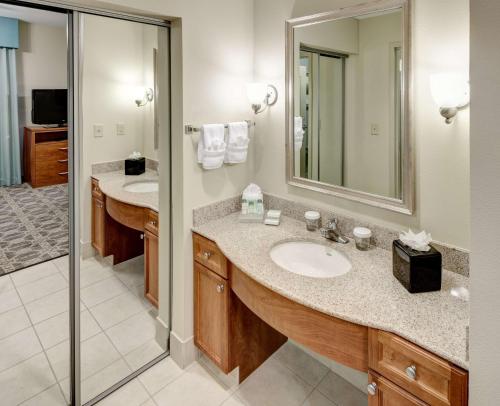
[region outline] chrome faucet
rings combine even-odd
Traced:
[[[343,244],[347,244],[349,241],[346,237],[341,234],[338,228],[337,223],[337,219],[333,218],[327,222],[326,226],[320,229],[321,234],[324,238]]]

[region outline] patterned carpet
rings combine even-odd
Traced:
[[[27,184],[14,187],[0,187],[0,275],[9,273],[29,266],[68,254],[68,196],[67,185],[57,185],[34,189]]]

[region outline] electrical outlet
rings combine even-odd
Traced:
[[[102,124],[94,124],[93,127],[93,133],[94,137],[103,137],[104,135],[104,125]]]
[[[373,135],[375,136],[380,134],[380,130],[379,125],[380,124],[374,123],[372,124],[371,125],[371,135]]]
[[[116,126],[116,135],[119,136],[124,136],[126,134],[126,130],[125,125],[124,123],[117,123]]]

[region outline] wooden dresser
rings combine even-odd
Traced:
[[[35,127],[24,127],[24,148],[23,152],[24,166],[24,179],[34,188],[64,183],[68,182],[68,127],[51,128]]]

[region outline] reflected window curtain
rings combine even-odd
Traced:
[[[16,49],[2,47],[0,50],[0,186],[9,186],[21,183],[21,155],[18,116],[17,83],[16,72]]]

